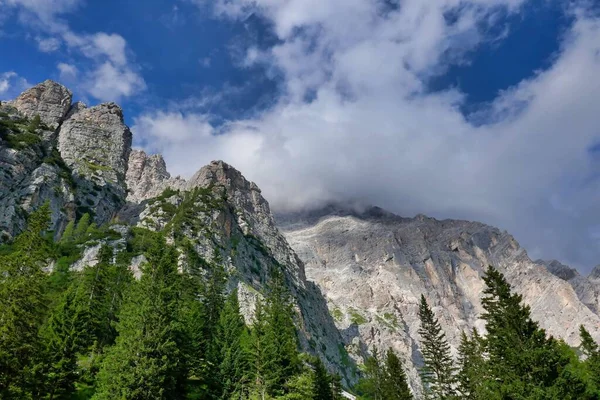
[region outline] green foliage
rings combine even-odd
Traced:
[[[485,312],[482,317],[486,322],[487,335],[485,339],[485,378],[480,398],[527,398],[562,399],[587,399],[589,392],[588,384],[580,373],[577,359],[573,351],[558,341],[551,337],[530,318],[530,308],[522,303],[522,296],[511,292],[511,288],[502,274],[492,267],[489,267],[484,278],[486,285],[482,302]]]
[[[362,325],[368,322],[365,317],[356,310],[351,308],[350,310],[349,308],[350,319],[352,323],[358,325]]]
[[[41,124],[41,120],[40,116],[36,114],[32,119],[27,127],[27,131],[30,133],[35,134],[38,129],[39,129]]]
[[[385,400],[383,390],[384,368],[381,363],[379,356],[378,350],[375,348],[372,353],[372,356],[366,359],[364,365],[363,376],[355,388],[360,395],[360,398],[364,400]]]
[[[421,377],[426,395],[430,398],[435,399],[447,399],[456,396],[455,388],[456,384],[455,368],[453,362],[450,351],[450,347],[446,339],[445,334],[423,295],[421,295],[419,307],[419,316],[421,323],[419,331],[421,338],[421,352],[423,356],[423,366],[420,371]]]
[[[360,395],[360,398],[366,400],[412,400],[412,396],[407,381],[406,374],[403,368],[401,361],[391,348],[386,352],[383,362],[379,360],[379,352],[374,348],[373,356],[367,359],[364,366],[364,376],[359,382],[356,388]]]
[[[390,347],[386,353],[384,371],[381,386],[384,400],[412,400],[412,395],[409,388],[405,371],[399,358]]]
[[[482,337],[478,333],[474,328],[469,338],[463,331],[461,334],[461,342],[459,347],[458,362],[459,371],[457,376],[458,380],[458,390],[463,398],[467,400],[472,400],[477,399],[481,396],[483,381],[485,377],[485,361],[483,357],[485,343]]]
[[[43,323],[46,310],[46,304],[43,268],[48,257],[51,253],[51,244],[45,232],[49,225],[50,219],[49,205],[47,203],[29,216],[27,229],[15,239],[13,253],[0,257],[0,329],[0,399],[25,399],[34,397],[40,386],[37,371],[44,342],[40,339],[39,330]]]
[[[174,248],[166,245],[164,239],[158,238],[148,252],[148,263],[143,269],[143,274],[139,283],[130,290],[124,302],[117,327],[119,335],[115,344],[108,352],[102,363],[98,376],[98,389],[93,399],[114,399],[118,398],[137,399],[179,399],[185,397],[185,382],[187,375],[185,358],[181,351],[184,340],[180,310],[182,281],[177,271],[177,254]]]

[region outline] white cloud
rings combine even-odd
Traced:
[[[7,100],[13,98],[31,85],[23,78],[13,71],[7,71],[9,72],[0,73],[0,100]]]
[[[4,94],[5,93],[9,90],[11,85],[9,81],[12,77],[16,76],[16,73],[12,72],[5,72],[7,73],[0,74],[0,95]]]
[[[59,64],[60,77],[73,84],[79,89],[101,101],[119,101],[126,97],[131,96],[145,89],[146,85],[139,72],[140,68],[132,60],[128,52],[126,40],[118,34],[101,32],[90,34],[84,34],[73,31],[67,23],[62,19],[63,15],[76,9],[82,2],[78,0],[0,0],[0,7],[16,10],[22,23],[44,35],[35,37],[39,50],[45,52],[56,51],[63,44],[76,55],[83,56],[85,61],[79,63],[81,71],[78,75],[80,79],[75,82],[73,69],[65,69],[66,63]]]
[[[86,91],[96,98],[105,101],[118,101],[124,97],[128,97],[145,89],[145,82],[138,74],[127,68],[122,68],[107,61],[96,68],[87,75],[87,80],[81,85]]]
[[[70,82],[77,78],[78,74],[78,70],[76,66],[70,64],[64,63],[59,63],[57,66],[58,69],[60,74],[60,79],[66,82]]]
[[[273,107],[257,117],[232,123],[216,130],[204,114],[151,111],[137,119],[134,127],[138,142],[150,150],[163,152],[172,172],[189,176],[201,165],[213,159],[225,159],[258,183],[276,210],[318,205],[326,201],[356,199],[379,205],[408,217],[421,212],[436,216],[481,220],[508,229],[524,244],[545,257],[555,257],[587,269],[600,259],[600,251],[588,232],[598,231],[595,221],[600,220],[599,191],[599,163],[587,149],[600,141],[598,106],[600,102],[600,21],[575,11],[577,21],[567,33],[551,67],[501,94],[482,115],[490,124],[475,126],[458,111],[464,95],[454,90],[430,94],[426,89],[426,77],[444,70],[450,62],[466,62],[468,52],[483,41],[502,39],[486,37],[485,24],[496,20],[498,11],[518,12],[521,0],[442,0],[438,1],[404,0],[400,9],[383,11],[379,2],[365,0],[228,0],[218,0],[215,11],[227,17],[242,17],[249,12],[259,12],[271,20],[281,42],[266,51],[248,50],[246,63],[264,63],[284,74],[287,92]],[[458,11],[456,23],[449,24],[443,13]],[[315,99],[306,103],[305,94],[313,90]]]
[[[38,43],[38,47],[40,51],[47,53],[53,52],[59,49],[61,44],[59,39],[51,37],[49,38],[44,38],[38,37],[37,36],[36,41]]]

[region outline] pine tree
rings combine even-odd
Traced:
[[[252,325],[250,343],[251,379],[252,379],[251,386],[252,398],[265,399],[267,396],[267,371],[270,366],[270,362],[268,354],[272,352],[268,349],[274,344],[267,342],[267,331],[268,327],[267,317],[264,304],[259,297],[256,302],[253,324]]]
[[[328,372],[320,358],[315,357],[310,361],[314,371],[313,391],[312,396],[312,400],[333,400],[333,396],[331,384],[331,378]]]
[[[336,373],[331,376],[331,381],[332,399],[335,400],[341,400],[343,399],[342,392],[343,388],[342,383],[342,379],[340,375]]]
[[[387,400],[384,398],[383,385],[384,369],[380,361],[377,348],[373,348],[372,356],[366,359],[364,365],[363,377],[356,386],[356,390],[361,394],[361,398],[368,400]]]
[[[433,399],[447,399],[452,398],[457,395],[455,390],[456,382],[455,369],[451,355],[450,348],[439,322],[428,305],[424,296],[422,294],[419,307],[419,315],[421,323],[419,331],[421,338],[421,352],[423,356],[424,365],[421,369],[421,377],[426,394]]]
[[[486,322],[486,378],[483,384],[483,398],[495,398],[502,395],[506,398],[536,398],[585,399],[586,383],[581,382],[581,378],[572,372],[573,365],[576,361],[573,352],[558,341],[551,337],[531,319],[529,306],[523,304],[521,295],[511,293],[510,286],[502,274],[490,266],[487,270],[484,279],[486,285],[482,302],[485,312],[482,317]]]
[[[458,362],[459,370],[457,377],[458,379],[458,390],[462,398],[468,400],[475,400],[480,398],[481,388],[484,378],[485,365],[483,356],[484,346],[483,338],[478,333],[476,329],[473,329],[470,339],[463,331],[461,335],[461,342],[459,348]]]
[[[139,282],[133,285],[120,312],[120,318],[117,328],[119,335],[115,344],[108,352],[102,363],[98,378],[98,389],[93,399],[98,400],[122,398],[133,399],[184,399],[184,388],[188,371],[181,351],[183,339],[183,330],[181,322],[181,277],[177,270],[177,252],[172,246],[167,246],[163,238],[158,238],[147,253],[148,262],[143,268],[143,273]]]
[[[222,387],[220,398],[224,400],[233,399],[241,399],[246,393],[248,389],[249,372],[248,355],[245,346],[247,331],[243,317],[240,313],[237,291],[236,289],[228,296],[221,314],[215,336],[216,347],[219,352],[219,381]]]
[[[590,377],[592,382],[596,387],[599,392],[600,390],[600,346],[597,344],[582,324],[580,330],[581,343],[580,347],[582,352],[586,358],[584,364],[590,373]]]
[[[75,241],[84,239],[87,231],[90,226],[91,218],[89,214],[85,212],[85,215],[84,213],[78,222],[77,222],[74,233],[74,237]]]
[[[70,220],[72,221],[69,221],[64,230],[60,239],[62,243],[65,243],[72,242],[74,238],[74,234],[75,226],[74,220]]]
[[[382,390],[383,398],[387,400],[412,400],[412,395],[408,386],[406,374],[398,357],[390,347],[386,354],[385,361],[385,365],[382,382]]]
[[[265,376],[268,393],[274,396],[285,394],[284,386],[287,380],[300,371],[300,363],[293,308],[289,293],[284,283],[284,278],[282,272],[274,271],[268,289],[267,303],[265,308],[266,324],[264,341],[269,344],[264,348],[268,367],[265,371]]]
[[[63,295],[51,314],[42,331],[42,335],[45,345],[46,362],[42,369],[42,373],[45,378],[45,387],[43,391],[49,399],[62,398],[68,398],[74,391],[74,385],[78,378],[77,359],[77,354],[84,346],[87,336],[85,322],[88,317],[87,309],[83,308],[84,302],[80,300],[82,294],[77,285],[71,285]]]
[[[8,255],[0,258],[0,399],[26,399],[36,395],[39,382],[36,374],[37,364],[44,360],[39,359],[42,354],[43,346],[40,339],[39,330],[46,314],[45,279],[42,268],[46,266],[47,257],[51,254],[52,245],[45,232],[48,228],[51,214],[47,203],[29,216],[27,229],[15,239],[14,246],[15,251]]]

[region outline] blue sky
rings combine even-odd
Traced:
[[[212,159],[225,159],[258,183],[276,210],[315,207],[330,201],[357,201],[379,205],[405,216],[424,213],[440,218],[476,219],[511,231],[533,257],[556,258],[586,271],[600,262],[599,150],[600,134],[597,105],[600,100],[600,9],[596,1],[514,0],[151,0],[0,0],[0,98],[11,98],[30,85],[51,77],[72,88],[76,98],[90,104],[114,100],[122,106],[138,147],[163,154],[172,173],[187,176]]]

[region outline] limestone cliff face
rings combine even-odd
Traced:
[[[326,297],[332,314],[352,356],[359,361],[367,347],[386,348],[390,346],[402,353],[410,366],[409,375],[413,389],[418,391],[420,386],[416,367],[422,362],[418,347],[418,299],[424,294],[440,321],[455,351],[458,347],[461,331],[475,327],[483,332],[484,323],[480,318],[482,311],[480,299],[484,285],[482,278],[485,268],[491,264],[500,270],[531,307],[532,315],[550,334],[563,338],[571,345],[579,344],[578,327],[582,323],[596,339],[600,339],[600,317],[582,301],[569,283],[553,275],[544,266],[530,260],[525,252],[509,233],[475,222],[447,220],[441,221],[423,216],[407,220],[373,207],[362,213],[331,207],[320,212],[283,216],[278,221],[290,244],[304,262],[308,279],[317,283]]]
[[[38,114],[42,122],[53,128],[57,127],[67,114],[71,106],[72,94],[67,88],[51,80],[47,80],[39,84],[24,92],[11,103],[22,115],[29,118],[33,118]]]
[[[124,123],[122,109],[114,103],[105,103],[89,108],[82,108],[71,114],[70,118],[63,122],[58,135],[58,149],[65,163],[73,170],[74,176],[79,186],[77,200],[81,206],[86,208],[95,215],[95,220],[101,223],[109,221],[124,203],[127,189],[125,179],[132,142],[132,133]]]
[[[305,350],[319,354],[330,368],[340,371],[347,383],[354,382],[357,377],[355,368],[346,356],[341,337],[329,312],[325,301],[316,285],[306,279],[303,265],[276,226],[268,204],[255,184],[246,180],[240,172],[222,161],[215,161],[200,169],[188,182],[177,181],[180,188],[168,188],[161,195],[124,208],[119,216],[119,220],[142,227],[167,232],[170,242],[177,246],[184,240],[192,244],[196,253],[206,260],[217,259],[224,264],[230,275],[230,286],[239,288],[241,307],[247,322],[252,323],[252,315],[257,298],[265,292],[271,271],[276,270],[283,272],[288,287],[293,296],[296,306],[301,345]],[[146,157],[138,152],[129,163]],[[169,180],[167,174],[161,174],[163,183]],[[186,269],[186,261],[183,257],[180,268]],[[147,174],[137,174],[143,183]],[[130,166],[129,178],[133,179],[133,167]]]
[[[542,260],[537,260],[536,263],[544,266],[553,274],[559,278],[567,282],[572,286],[580,301],[596,314],[600,314],[600,265],[595,267],[587,277],[581,275],[578,271],[563,264],[555,260],[548,261]]]
[[[151,198],[156,197],[162,193],[167,188],[185,188],[185,181],[178,177],[172,179],[167,170],[166,164],[162,156],[158,154],[148,155],[143,150],[132,150],[129,159],[126,177],[126,182],[128,190],[127,200],[134,203],[138,203]]]
[[[61,231],[68,220],[75,218],[75,202],[72,178],[68,169],[62,162],[54,147],[54,131],[46,126],[41,126],[36,129],[32,129],[28,120],[13,106],[2,104],[0,108],[0,243],[7,241],[24,229],[27,215],[48,201],[51,212],[52,229],[57,232]]]
[[[46,201],[50,202],[54,230],[58,236],[67,222],[86,212],[91,214],[99,224],[109,221],[125,203],[126,191],[125,175],[127,170],[132,139],[130,129],[124,124],[122,110],[116,104],[110,103],[88,108],[82,103],[71,104],[72,94],[66,87],[49,80],[37,85],[0,107],[0,126],[2,130],[0,140],[0,227],[2,234],[0,241],[9,239],[24,228],[26,215]],[[37,115],[42,123],[38,126],[31,125]]]

